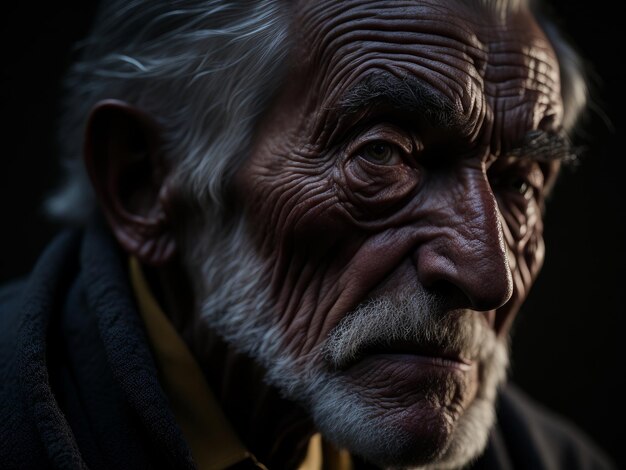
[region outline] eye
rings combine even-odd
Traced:
[[[400,163],[402,161],[399,148],[397,146],[381,140],[377,140],[364,145],[359,152],[360,156],[369,162],[380,165],[392,165]]]
[[[514,177],[508,183],[510,190],[522,196],[526,199],[530,199],[533,195],[533,188],[530,183],[525,180],[524,178],[520,177]]]
[[[528,202],[535,198],[541,198],[544,185],[544,177],[543,172],[538,162],[530,161],[503,160],[495,163],[489,171],[489,178],[495,191],[502,195],[507,195],[515,197],[519,201],[522,199]]]
[[[527,177],[517,174],[512,174],[508,175],[502,175],[492,178],[492,187],[502,195],[508,194],[517,198],[521,197],[526,201],[532,200],[536,195],[537,189]]]

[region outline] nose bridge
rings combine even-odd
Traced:
[[[418,273],[421,282],[427,287],[444,282],[452,284],[466,296],[468,306],[476,310],[491,310],[499,307],[508,301],[512,294],[512,279],[502,230],[500,212],[486,176],[482,171],[474,171],[471,177],[465,177],[463,183],[456,182],[454,191],[442,191],[439,208],[432,214],[433,236],[419,248],[417,253]]]

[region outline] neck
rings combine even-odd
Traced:
[[[245,446],[258,460],[269,468],[295,468],[305,456],[309,439],[314,432],[311,420],[300,406],[288,400],[283,399],[275,388],[265,383],[265,371],[257,362],[245,355],[238,353],[210,330],[198,316],[189,313],[195,311],[189,283],[183,270],[178,266],[168,266],[145,274],[164,310],[200,365],[222,409]]]

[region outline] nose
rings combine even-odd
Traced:
[[[511,298],[513,286],[497,202],[484,175],[464,185],[462,192],[442,191],[448,196],[443,196],[436,211],[429,217],[432,228],[432,235],[426,243],[422,243],[415,253],[418,279],[426,289],[437,291],[445,291],[448,296],[453,290],[461,300],[457,302],[456,308],[469,308],[479,311],[490,311],[503,305]]]

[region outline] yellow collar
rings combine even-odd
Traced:
[[[244,446],[223,413],[198,364],[191,352],[160,307],[153,296],[137,259],[130,257],[130,280],[155,358],[162,386],[170,401],[175,418],[190,447],[195,462],[200,470],[224,470],[235,464],[247,460],[252,461],[258,468],[265,469]],[[306,457],[298,470],[349,470],[352,466],[349,454],[345,451],[338,451],[322,440],[320,434],[315,434],[310,440]]]

